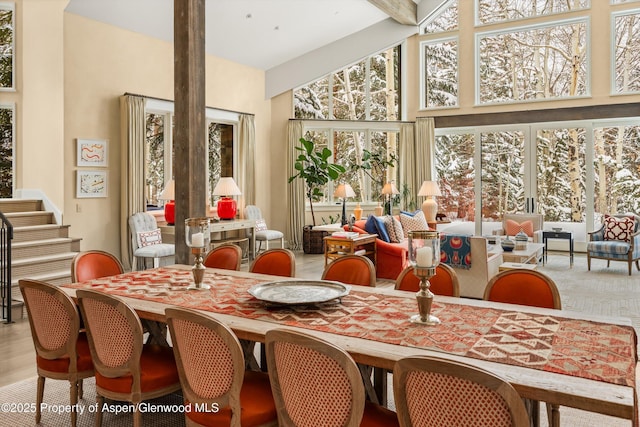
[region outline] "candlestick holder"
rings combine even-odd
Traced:
[[[439,232],[435,231],[410,231],[408,235],[409,260],[414,269],[414,273],[420,280],[420,290],[416,293],[416,297],[419,313],[409,318],[410,322],[427,325],[437,325],[441,323],[439,319],[435,316],[431,315],[431,311],[433,299],[433,294],[430,290],[430,284],[429,279],[436,274],[436,268],[439,263],[440,251],[440,241]]]
[[[187,286],[187,289],[210,289],[209,285],[203,284],[204,274],[206,268],[203,264],[203,257],[206,252],[210,242],[209,219],[205,218],[189,218],[185,220],[185,234],[186,244],[190,247],[195,259],[195,263],[192,268],[192,272],[194,280],[194,285]]]

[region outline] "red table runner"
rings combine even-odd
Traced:
[[[410,323],[408,316],[417,313],[416,299],[358,291],[355,286],[340,304],[333,302],[310,306],[269,307],[246,292],[250,287],[264,281],[207,271],[203,282],[212,286],[210,290],[185,290],[192,282],[191,271],[161,268],[67,285],[66,287],[95,289],[106,293],[270,322],[399,345],[441,351],[452,354],[489,361],[537,369],[617,384],[635,387],[636,345],[635,331],[632,327],[552,316],[434,301],[432,311],[442,321],[441,325],[427,327]]]

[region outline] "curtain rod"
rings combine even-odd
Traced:
[[[149,96],[138,94],[127,92],[125,92],[124,95],[141,97],[147,99],[151,99],[160,101],[169,102],[175,103],[175,101],[170,99],[166,99],[157,97]],[[255,116],[255,114],[253,113],[249,113],[236,111],[222,108],[215,107],[205,106],[205,108],[209,108],[227,112],[246,115]]]

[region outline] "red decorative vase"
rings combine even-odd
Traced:
[[[175,203],[174,199],[169,201],[164,204],[164,209],[165,219],[168,225],[174,225],[175,223]]]
[[[217,207],[217,214],[220,219],[229,220],[234,219],[236,215],[237,209],[237,204],[235,200],[228,197],[224,197],[218,200]]]

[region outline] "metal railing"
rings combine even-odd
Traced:
[[[1,211],[0,213],[0,289],[2,304],[2,318],[7,320],[5,323],[12,323],[12,303],[11,268],[11,244],[13,237],[13,227],[11,223]]]

